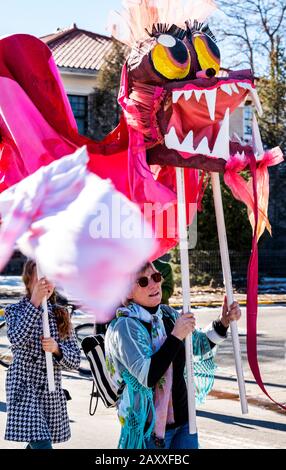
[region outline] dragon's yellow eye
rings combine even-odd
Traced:
[[[213,40],[206,35],[202,34],[196,34],[192,39],[193,44],[196,51],[200,66],[202,70],[206,70],[212,68],[215,70],[216,74],[220,71],[220,52],[217,46]]]
[[[179,39],[167,34],[163,34],[157,39],[157,43],[150,53],[151,61],[156,72],[165,78],[172,80],[184,79],[189,74],[191,63],[190,53],[184,43]]]

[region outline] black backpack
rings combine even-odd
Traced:
[[[105,407],[110,408],[115,406],[120,394],[121,387],[116,388],[114,384],[111,380],[107,368],[105,359],[104,336],[103,334],[96,334],[84,338],[82,342],[82,348],[89,362],[93,379],[93,385],[90,404],[90,414],[94,415],[98,403],[98,397],[100,397],[104,403]],[[92,402],[95,397],[97,398],[95,408],[92,413]]]

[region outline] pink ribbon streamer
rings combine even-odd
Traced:
[[[257,349],[257,323],[258,303],[257,299],[258,293],[258,240],[262,233],[265,227],[269,224],[266,213],[263,211],[268,208],[269,188],[269,182],[268,167],[279,164],[283,159],[282,153],[279,148],[275,148],[265,154],[258,166],[253,152],[249,152],[247,156],[247,161],[240,161],[236,158],[231,158],[226,167],[225,181],[232,191],[235,197],[245,203],[248,208],[253,229],[252,249],[248,267],[247,286],[247,353],[249,365],[255,379],[258,385],[268,398],[280,407],[286,410],[286,406],[274,400],[269,394],[264,386],[259,367]],[[251,168],[252,180],[248,182],[235,172],[240,171],[244,169],[247,164]]]

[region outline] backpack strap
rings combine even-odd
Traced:
[[[95,412],[96,412],[98,404],[99,395],[96,388],[94,379],[93,381],[92,379],[92,391],[90,397],[89,412],[90,416],[94,416]],[[93,402],[94,398],[96,398],[96,401],[94,407],[93,406]],[[93,409],[91,408],[93,407]]]

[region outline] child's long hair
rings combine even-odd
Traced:
[[[69,313],[66,308],[62,307],[57,304],[57,295],[55,290],[49,299],[51,303],[53,308],[53,312],[55,313],[56,319],[59,335],[62,340],[66,339],[71,336],[72,329],[71,324]],[[36,265],[35,261],[31,260],[27,260],[24,266],[22,277],[26,288],[26,296],[30,299],[32,295],[30,288],[31,282],[35,273]]]

